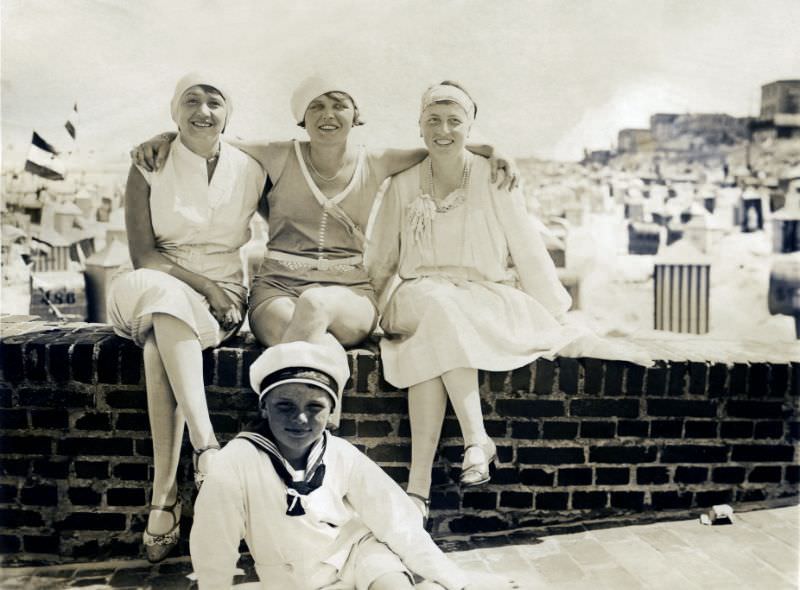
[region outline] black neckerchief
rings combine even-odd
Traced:
[[[253,425],[252,430],[242,431],[236,437],[247,441],[266,453],[276,472],[287,488],[287,507],[286,516],[300,516],[306,514],[299,497],[307,495],[321,486],[325,475],[325,467],[323,459],[327,444],[327,432],[323,434],[319,441],[312,446],[307,462],[303,481],[294,481],[289,470],[290,465],[280,452],[268,424],[265,420]]]

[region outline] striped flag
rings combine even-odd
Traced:
[[[50,180],[64,180],[66,172],[66,167],[64,157],[72,153],[75,144],[78,115],[77,103],[76,102],[64,126],[66,133],[57,143],[58,147],[47,141],[34,130],[31,145],[25,165],[25,170]]]
[[[66,169],[64,161],[60,158],[57,150],[34,131],[31,144],[25,164],[25,170],[32,173],[47,179],[54,180],[63,180],[65,177]]]

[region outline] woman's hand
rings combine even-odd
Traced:
[[[502,180],[497,187],[500,189],[506,188],[509,192],[514,190],[519,184],[520,174],[519,170],[513,159],[505,157],[501,154],[496,152],[489,158],[489,162],[491,169],[491,182],[494,183],[498,181],[498,171],[502,171],[504,175]]]
[[[222,329],[226,331],[233,329],[242,321],[241,309],[231,300],[223,289],[210,280],[204,294],[208,301],[211,309],[211,313],[219,323]]]
[[[166,161],[170,146],[177,136],[175,132],[167,132],[154,137],[135,147],[131,150],[130,155],[135,164],[142,167],[151,172],[157,171],[162,168]]]

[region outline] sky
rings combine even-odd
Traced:
[[[33,129],[55,139],[75,103],[79,109],[78,142],[72,164],[89,165],[126,161],[129,148],[158,132],[174,129],[168,106],[176,80],[188,71],[199,70],[225,82],[233,98],[234,110],[227,134],[252,139],[279,140],[305,136],[293,123],[288,106],[292,90],[307,75],[322,74],[350,88],[368,124],[354,131],[355,140],[373,147],[420,147],[417,122],[420,96],[428,85],[446,79],[458,80],[471,92],[479,107],[474,137],[489,141],[511,156],[579,160],[584,149],[611,148],[621,127],[646,127],[652,112],[724,112],[735,116],[758,115],[761,85],[777,79],[800,78],[800,0],[436,0],[0,0],[0,65],[3,166],[22,167]]]

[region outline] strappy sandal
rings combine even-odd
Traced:
[[[473,444],[465,447],[465,460],[468,451],[472,448],[478,448],[482,453],[482,459],[476,462],[466,463],[462,463],[462,470],[459,480],[461,487],[467,488],[479,486],[489,482],[498,460],[495,443],[490,439],[487,443],[481,444]]]
[[[153,564],[163,561],[173,549],[177,546],[180,536],[180,526],[181,504],[178,497],[171,506],[150,504],[150,511],[158,510],[170,513],[173,519],[173,526],[167,533],[159,535],[153,535],[145,528],[143,535],[143,541],[148,561]]]
[[[427,531],[428,526],[430,507],[430,498],[411,492],[407,492],[407,495],[411,498],[415,505],[421,512],[423,520],[423,526]]]
[[[202,448],[193,450],[193,458],[194,478],[195,484],[198,490],[200,489],[207,473],[202,471],[198,468],[201,455],[208,451],[213,450],[219,451],[221,447],[219,444],[213,444]]]

